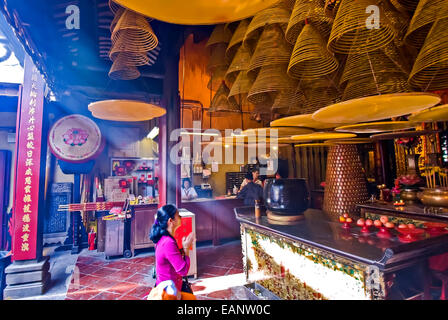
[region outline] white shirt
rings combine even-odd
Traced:
[[[182,188],[181,191],[181,196],[183,200],[185,200],[194,199],[198,197],[198,196],[194,188],[192,187],[187,188],[189,189]]]

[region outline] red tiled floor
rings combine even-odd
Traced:
[[[147,256],[135,257],[129,259],[121,258],[107,261],[100,253],[85,251],[78,258],[77,263],[67,295],[67,300],[144,300],[154,284],[151,274],[154,263],[153,253]],[[198,271],[198,279],[192,279],[193,291],[202,293],[197,295],[198,300],[227,299],[238,299],[235,291],[230,288],[223,290],[222,281],[214,291],[213,278],[231,276],[243,272],[242,265],[241,246],[239,241],[215,247],[199,247],[197,251]],[[201,284],[201,280],[206,281]]]

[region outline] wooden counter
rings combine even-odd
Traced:
[[[182,201],[180,208],[184,208],[192,212],[196,215],[196,238],[198,242],[207,241],[212,241],[213,245],[219,245],[222,240],[240,239],[240,228],[239,223],[236,219],[234,213],[234,208],[243,206],[243,200],[234,198],[216,198],[214,199],[197,199],[189,201]]]
[[[378,237],[375,230],[367,234],[360,233],[360,227],[353,227],[349,230],[342,229],[341,223],[330,221],[323,211],[312,209],[305,211],[305,219],[293,225],[278,225],[269,223],[263,210],[261,219],[255,219],[252,207],[235,208],[235,215],[241,226],[243,261],[247,282],[257,283],[283,299],[404,299],[429,298],[426,285],[430,282],[428,276],[428,258],[446,252],[448,248],[448,234],[433,236],[427,234],[420,240],[409,243],[402,242],[398,239],[396,230],[392,230],[392,237],[386,239]]]

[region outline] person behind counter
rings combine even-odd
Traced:
[[[253,182],[259,185],[263,188],[263,180],[262,182],[259,178],[259,170],[257,169],[255,169],[251,172],[253,173],[248,173],[242,183],[239,190],[240,192],[249,182],[250,181],[246,178],[250,175]]]
[[[191,185],[191,180],[188,178],[184,178],[182,182],[181,196],[182,200],[190,200],[198,198],[198,195],[194,188]]]
[[[250,206],[254,206],[255,204],[255,200],[261,200],[263,196],[263,189],[261,185],[257,183],[254,182],[254,179],[252,174],[248,173],[247,172],[245,180],[247,180],[248,181],[246,185],[238,192],[237,197],[239,199],[244,199],[244,205]]]
[[[168,280],[172,280],[181,296],[181,300],[196,300],[194,295],[186,292],[182,292],[182,277],[187,276],[190,265],[189,250],[194,240],[192,233],[182,239],[183,252],[178,248],[177,243],[174,237],[175,232],[181,225],[181,218],[178,210],[175,205],[169,204],[158,209],[155,221],[151,229],[150,238],[155,244],[156,281],[156,285]]]

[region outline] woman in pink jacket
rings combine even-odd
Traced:
[[[156,220],[151,229],[150,238],[156,245],[155,253],[156,267],[156,285],[167,280],[172,280],[175,284],[178,291],[180,292],[182,288],[182,277],[187,276],[190,266],[189,249],[194,241],[192,233],[182,239],[183,250],[180,250],[174,237],[176,229],[181,225],[181,218],[178,209],[173,204],[168,204],[158,209]],[[181,292],[181,300],[197,300],[193,294]]]

